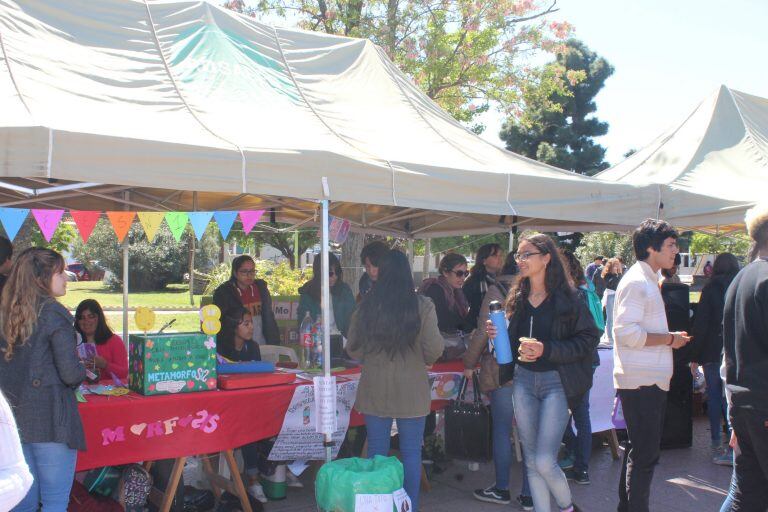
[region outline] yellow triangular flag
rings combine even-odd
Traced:
[[[149,242],[153,241],[162,222],[165,216],[165,212],[138,212],[138,217]]]

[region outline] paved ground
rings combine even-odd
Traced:
[[[694,424],[694,445],[691,449],[666,450],[662,452],[662,460],[656,471],[652,491],[651,510],[655,512],[718,512],[726,493],[732,469],[713,465],[709,459],[709,427],[705,417],[697,417]],[[502,506],[484,503],[474,500],[470,494],[473,489],[489,485],[493,479],[493,466],[484,463],[477,472],[469,472],[466,464],[455,463],[445,472],[434,477],[432,491],[422,494],[421,512],[497,512],[505,510],[518,510],[516,505]],[[616,491],[622,461],[613,461],[608,448],[595,446],[591,462],[590,475],[592,483],[587,486],[571,484],[574,500],[587,512],[611,512],[616,510]],[[289,496],[285,501],[269,503],[265,509],[270,512],[294,511],[299,512],[316,512],[311,486],[307,485],[304,489],[289,489]],[[512,473],[512,490],[520,490],[520,468],[517,464]]]

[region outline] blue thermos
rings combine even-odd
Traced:
[[[512,362],[512,353],[508,334],[505,313],[502,304],[498,301],[491,301],[489,305],[489,318],[495,327],[497,332],[496,338],[493,341],[495,349],[495,355],[498,364],[507,364]]]

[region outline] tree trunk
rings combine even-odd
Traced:
[[[341,264],[343,271],[344,280],[352,289],[354,295],[356,296],[359,290],[358,287],[359,280],[363,272],[363,268],[360,262],[360,254],[365,244],[365,234],[353,232],[350,232],[346,240],[342,246],[342,253]]]

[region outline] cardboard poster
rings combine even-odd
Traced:
[[[298,460],[325,460],[325,449],[323,445],[324,436],[316,431],[318,422],[315,405],[315,391],[313,385],[303,385],[296,388],[283,421],[280,432],[269,456],[269,460],[277,461]],[[350,414],[354,404],[358,383],[357,379],[336,383],[336,416],[337,428],[332,435],[334,443],[332,457],[336,458],[349,425]]]

